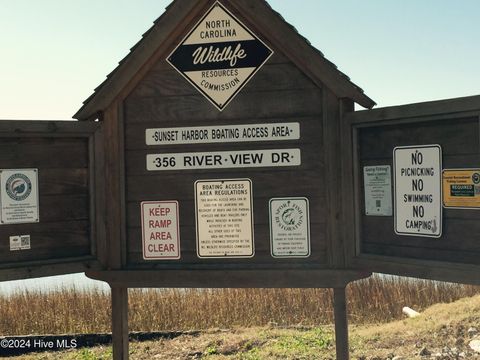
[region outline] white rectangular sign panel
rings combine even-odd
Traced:
[[[18,236],[11,236],[9,237],[10,243],[10,251],[29,250],[31,249],[30,236],[31,235],[20,235]]]
[[[202,169],[218,169],[241,168],[278,167],[289,167],[301,165],[301,149],[280,149],[278,150],[256,150],[234,151],[205,152],[150,154],[146,156],[147,171],[197,170]]]
[[[230,180],[201,180],[195,182],[195,206],[197,241],[197,254],[199,258],[249,258],[254,256],[253,204],[252,183],[250,179],[234,179]]]
[[[38,180],[38,169],[2,169],[0,172],[0,204],[1,208],[0,217],[0,221],[2,225],[9,224],[34,223],[39,222],[39,203]]]
[[[368,166],[364,167],[364,181],[365,203],[365,211],[367,216],[392,216],[393,212],[392,207],[391,176],[391,165],[379,165],[377,166]]]
[[[421,236],[439,238],[442,234],[442,151],[439,145],[398,147],[394,149],[393,156],[394,161],[395,215],[395,233],[399,235]]]
[[[146,129],[146,145],[169,145],[192,144],[246,142],[277,141],[296,140],[300,139],[300,123],[277,123],[275,124],[261,124],[239,125],[211,126],[188,127],[166,128]]]
[[[180,259],[180,238],[178,201],[147,201],[141,203],[142,231],[143,256],[144,260],[176,260]]]
[[[270,212],[270,226],[271,256],[277,258],[304,258],[310,256],[310,228],[309,203],[307,198],[275,198],[270,200],[269,208]]]

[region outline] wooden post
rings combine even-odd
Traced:
[[[112,305],[112,332],[113,354],[113,360],[129,360],[129,341],[128,318],[128,288],[122,287],[111,287]]]
[[[337,360],[349,360],[349,352],[348,329],[348,325],[346,303],[346,291],[345,286],[341,288],[334,288],[334,309],[335,327],[336,349]]]

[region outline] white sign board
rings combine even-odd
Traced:
[[[10,243],[10,251],[29,250],[31,249],[30,236],[31,235],[20,235],[18,236],[11,236],[9,237]]]
[[[439,145],[399,147],[394,149],[393,156],[394,161],[395,215],[395,234],[402,235],[432,237],[439,238],[442,234],[442,151]]]
[[[227,106],[229,102],[233,99],[270,57],[274,53],[266,45],[220,3],[216,2],[179,45],[170,55],[167,60],[179,72],[202,94],[221,111]]]
[[[235,179],[231,180],[201,180],[195,182],[195,206],[197,241],[197,255],[201,258],[249,258],[254,256],[253,204],[252,183],[250,179]]]
[[[141,203],[143,258],[146,260],[176,260],[180,259],[180,238],[178,201],[147,201]]]
[[[271,255],[276,258],[304,258],[310,256],[310,230],[309,203],[307,198],[275,198],[270,200],[269,206],[270,214],[270,227]]]
[[[368,166],[364,167],[364,180],[365,202],[365,211],[367,216],[392,216],[393,212],[392,207],[391,178],[391,169],[390,165],[379,165],[377,166]]]
[[[192,144],[221,143],[253,142],[268,141],[277,141],[296,140],[300,139],[300,123],[276,123],[274,124],[227,125],[221,126],[206,126],[146,129],[146,145],[169,145]]]
[[[38,179],[38,169],[2,169],[0,172],[0,204],[1,208],[0,217],[0,221],[2,225],[9,224],[34,223],[39,222],[39,202]]]
[[[273,167],[289,167],[301,165],[301,149],[280,149],[278,150],[257,150],[235,151],[202,152],[182,153],[147,154],[146,158],[147,171],[161,171],[211,169],[248,168]]]

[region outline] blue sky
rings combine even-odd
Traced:
[[[358,85],[381,106],[385,106],[480,94],[480,20],[480,0],[269,0],[270,4],[279,12]],[[115,67],[170,2],[164,0],[0,0],[0,119],[70,119],[82,103]]]
[[[270,0],[270,4],[278,11],[371,97],[381,106],[479,94],[480,50],[478,43],[480,36],[480,2],[476,0],[339,0]],[[1,51],[0,82],[0,119],[69,119],[93,90],[128,52],[168,4],[169,0],[0,0],[0,47]]]

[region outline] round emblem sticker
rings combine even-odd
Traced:
[[[472,176],[472,180],[475,185],[476,183],[476,185],[480,183],[480,173],[474,173]]]
[[[287,202],[280,206],[277,210],[275,218],[278,226],[285,231],[293,231],[298,229],[303,223],[303,210],[295,203],[291,203],[291,201],[287,201]]]
[[[27,176],[23,174],[18,173],[9,177],[6,183],[6,192],[10,198],[16,201],[22,201],[26,199],[30,194],[32,190],[32,185],[30,180]]]

